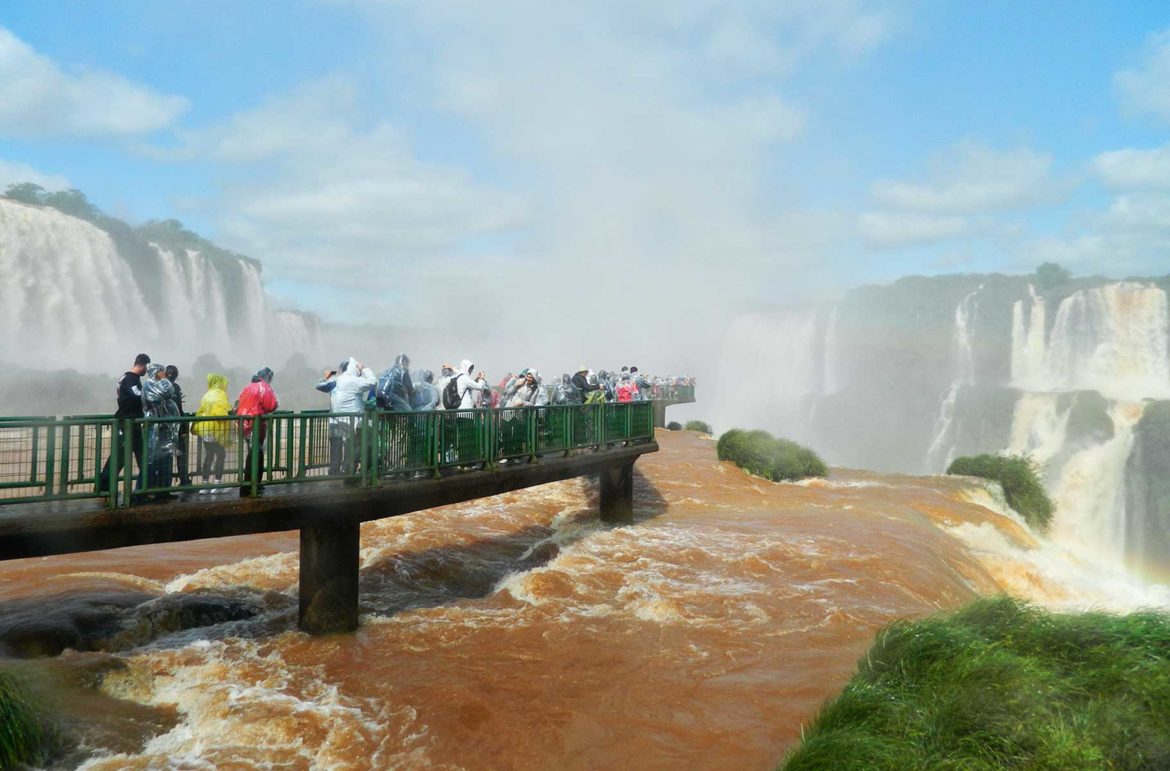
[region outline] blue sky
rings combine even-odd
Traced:
[[[646,304],[650,284],[681,307],[714,297],[733,306],[830,298],[851,286],[910,273],[1028,270],[1048,259],[1080,273],[1164,274],[1170,262],[1170,5],[1152,2],[932,2],[844,0],[616,2],[373,2],[325,0],[76,3],[63,0],[7,0],[0,8],[0,184],[23,180],[81,188],[99,207],[131,221],[174,216],[215,241],[263,260],[267,286],[280,300],[336,318],[394,312],[418,317],[437,305],[512,304],[519,293],[538,311],[557,311],[557,287],[577,303]]]

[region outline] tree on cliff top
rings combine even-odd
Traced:
[[[1062,285],[1072,279],[1072,275],[1071,271],[1057,263],[1051,262],[1046,262],[1037,267],[1035,273],[1037,282],[1042,288],[1047,289]]]

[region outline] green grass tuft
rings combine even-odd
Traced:
[[[815,452],[788,440],[778,439],[761,430],[747,431],[739,429],[731,429],[723,434],[717,442],[717,455],[720,460],[731,460],[749,473],[773,481],[793,481],[811,477],[827,476],[828,468]]]
[[[1098,613],[1052,614],[1007,597],[980,600],[954,614],[912,622],[897,622],[882,631],[841,694],[825,704],[803,740],[781,767],[787,771],[811,769],[898,769],[1115,769],[1170,769],[1170,616],[1150,612],[1121,616]]]
[[[709,424],[703,421],[697,420],[690,420],[685,425],[685,430],[698,432],[708,434],[708,435],[713,434],[713,430]]]
[[[0,768],[11,768],[23,763],[34,763],[43,759],[47,742],[47,738],[39,716],[18,683],[9,673],[0,671]]]
[[[998,481],[1003,487],[1008,504],[1023,517],[1030,526],[1041,531],[1046,530],[1051,521],[1054,510],[1054,505],[1044,489],[1038,468],[1030,458],[1022,456],[980,455],[960,457],[954,460],[947,469],[946,474],[975,476]]]

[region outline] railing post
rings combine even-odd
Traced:
[[[67,424],[60,425],[61,431],[61,459],[60,464],[61,468],[60,479],[58,486],[58,494],[63,496],[67,495],[69,486],[70,470],[71,426]]]
[[[46,426],[47,442],[47,452],[45,474],[45,494],[50,497],[53,493],[55,479],[54,475],[56,464],[56,420],[52,419]]]
[[[248,463],[249,467],[249,496],[258,496],[259,488],[259,473],[260,469],[259,452],[260,443],[259,439],[262,429],[264,416],[254,416],[252,429],[249,441]]]
[[[375,450],[380,447],[381,433],[381,412],[375,409],[366,411],[367,419],[362,441],[363,449],[363,468],[367,487],[376,487],[379,476],[378,461],[374,459],[381,454]]]
[[[529,462],[533,463],[537,462],[538,456],[538,444],[537,440],[538,428],[538,418],[541,408],[537,407],[525,408],[526,420],[526,430],[528,439],[529,455]]]
[[[122,477],[123,495],[122,506],[132,506],[133,486],[133,447],[135,443],[135,438],[132,432],[139,430],[139,426],[135,423],[134,419],[127,418],[123,423],[122,452],[123,456]]]
[[[433,478],[440,478],[440,473],[439,469],[442,459],[442,446],[440,434],[441,426],[440,412],[436,410],[431,411],[427,417],[428,426],[429,458]]]
[[[122,450],[121,445],[121,433],[119,429],[118,421],[114,418],[111,422],[111,429],[110,448],[108,466],[106,470],[109,476],[104,482],[100,479],[103,469],[100,464],[101,452],[101,438],[102,432],[98,430],[98,438],[95,451],[95,460],[98,464],[97,471],[98,478],[96,484],[99,491],[105,483],[108,496],[106,502],[107,506],[112,509],[117,507],[118,494],[120,483],[115,472],[117,465],[117,458],[121,457]]]

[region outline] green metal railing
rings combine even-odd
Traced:
[[[112,416],[0,418],[0,505],[99,497],[110,507],[125,507],[182,492],[214,495],[236,489],[243,495],[256,495],[262,486],[344,480],[351,485],[376,486],[384,479],[407,476],[436,477],[451,467],[494,469],[503,464],[538,462],[542,458],[653,440],[653,403],[574,405],[474,410],[340,414],[321,411],[277,412],[257,419],[243,416],[128,419],[119,425]],[[183,449],[177,457],[170,449]]]

